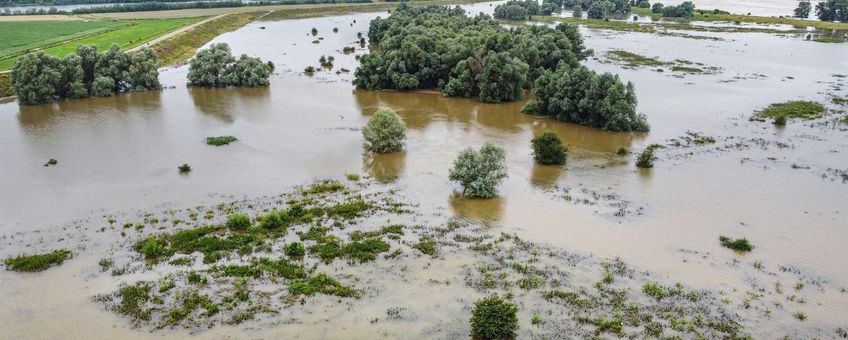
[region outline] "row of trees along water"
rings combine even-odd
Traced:
[[[63,99],[71,99],[92,96],[109,96],[120,92],[159,90],[161,86],[158,77],[158,57],[154,50],[145,47],[129,53],[120,50],[119,45],[112,45],[110,49],[104,52],[98,52],[96,46],[78,45],[75,52],[60,59],[41,52],[27,54],[17,60],[11,71],[12,81],[12,90],[18,98],[19,103],[25,105],[41,104]],[[217,87],[228,86],[267,86],[275,65],[271,62],[263,63],[261,59],[242,55],[237,59],[233,56],[227,44],[214,44],[208,49],[199,51],[190,63],[188,79],[189,85]]]
[[[380,46],[372,52],[362,56],[360,66],[356,69],[354,83],[357,88],[369,90],[417,90],[421,89],[436,90],[447,96],[478,97],[481,102],[492,103],[515,101],[523,98],[525,89],[545,85],[545,89],[556,83],[569,86],[568,90],[580,90],[573,93],[564,93],[568,89],[534,90],[537,100],[528,104],[527,112],[552,116],[562,120],[600,128],[610,131],[648,131],[645,117],[636,113],[636,99],[632,84],[624,85],[617,76],[610,74],[597,75],[594,71],[580,67],[580,61],[593,53],[584,47],[582,37],[575,26],[561,23],[554,28],[543,26],[523,26],[507,29],[486,14],[468,18],[462,8],[437,6],[412,8],[402,4],[387,18],[377,18],[371,21],[368,35],[371,43]]]
[[[6,8],[0,11],[0,15],[8,16],[15,15],[43,15],[66,14],[81,14],[104,13],[148,11],[156,11],[186,9],[221,8],[251,6],[261,6],[307,4],[363,3],[369,3],[373,1],[369,0],[266,0],[245,2],[238,0],[204,1],[190,0],[192,1],[167,1],[119,2],[112,5],[104,6],[97,6],[76,8],[69,11],[61,10],[55,7],[47,8],[34,8],[18,9]]]

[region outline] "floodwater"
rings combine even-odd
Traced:
[[[848,139],[844,125],[792,122],[784,128],[747,120],[751,113],[770,104],[797,98],[828,102],[830,94],[846,95],[845,75],[848,67],[848,45],[807,42],[789,37],[758,33],[702,33],[725,39],[713,41],[635,33],[582,29],[587,44],[597,55],[584,63],[595,70],[612,72],[635,84],[641,113],[648,115],[651,133],[611,133],[519,113],[522,102],[494,105],[431,93],[357,92],[351,84],[356,55],[366,52],[355,43],[357,31],[367,35],[367,22],[383,12],[322,18],[253,23],[212,41],[229,43],[235,53],[245,53],[275,62],[278,68],[267,89],[208,89],[184,87],[187,66],[162,71],[160,78],[168,90],[22,107],[13,102],[0,105],[0,227],[5,235],[27,230],[55,228],[72,219],[163,205],[188,206],[210,199],[212,193],[252,197],[278,193],[293,185],[358,172],[398,186],[423,206],[442,207],[461,217],[485,222],[494,231],[515,231],[522,237],[586,254],[620,258],[642,270],[701,288],[719,290],[745,289],[751,276],[751,263],[759,261],[772,270],[788,266],[835,287],[848,287],[845,246],[848,241],[848,185],[828,173],[828,169],[848,169]],[[466,147],[478,148],[487,140],[506,148],[509,175],[496,200],[468,200],[457,197],[458,187],[448,181],[448,171],[456,154]],[[363,153],[360,128],[379,107],[395,108],[409,128],[405,152],[374,156]],[[604,51],[621,49],[666,60],[683,59],[721,68],[717,74],[686,76],[643,68],[627,69],[605,60]],[[715,137],[717,144],[700,147],[663,149],[653,170],[636,169],[633,156],[616,156],[614,151],[623,147],[638,153],[648,145],[683,136],[688,130]],[[532,136],[552,129],[568,143],[569,157],[566,167],[534,166],[529,146]],[[846,294],[822,294],[809,297],[808,328],[839,326],[848,312]],[[563,199],[563,188],[618,195],[633,212],[621,217],[606,205],[579,205]],[[67,310],[42,301],[34,304],[33,321],[13,324],[8,314],[0,314],[0,325],[21,331]],[[717,236],[748,237],[757,249],[743,256],[720,247]],[[83,316],[103,329],[122,324],[115,315],[88,306]],[[335,56],[335,68],[308,77],[301,72],[308,65],[317,66],[320,55]],[[240,141],[223,148],[204,145],[205,136],[236,135]],[[52,283],[70,279],[76,272],[72,264],[43,274]],[[25,301],[40,290],[21,288],[13,298],[0,292],[0,301]],[[4,239],[2,258],[23,251]],[[464,6],[471,12],[491,12],[493,6],[487,3]],[[18,275],[3,271],[0,283],[18,282]],[[194,171],[181,176],[175,167],[189,163]],[[357,46],[355,54],[342,54],[343,46]],[[50,157],[58,160],[58,166],[42,166]],[[34,287],[63,289],[42,281]],[[320,31],[316,38],[308,32],[313,26]],[[709,261],[690,254],[710,254]],[[56,328],[74,327],[71,321]],[[89,293],[94,287],[76,287]]]

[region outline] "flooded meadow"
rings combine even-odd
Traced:
[[[520,113],[525,101],[497,104],[447,97],[435,92],[360,91],[351,84],[358,57],[368,51],[357,34],[367,35],[370,20],[387,12],[276,21],[256,21],[211,41],[228,43],[235,54],[244,53],[274,62],[276,69],[267,88],[186,88],[187,65],[159,70],[164,90],[23,107],[11,100],[0,106],[0,258],[67,247],[75,254],[65,264],[41,273],[0,272],[1,337],[19,338],[168,337],[240,338],[295,337],[320,338],[460,338],[469,336],[468,316],[474,299],[495,293],[510,294],[520,305],[518,338],[701,336],[708,338],[750,335],[754,338],[845,338],[848,307],[848,124],[844,99],[848,92],[848,45],[810,42],[793,33],[676,31],[677,35],[580,28],[586,44],[595,54],[583,63],[597,72],[611,72],[635,84],[639,112],[648,116],[649,133],[615,133]],[[225,221],[228,214],[243,211],[254,217],[298,205],[327,212],[348,202],[368,204],[354,215],[328,215],[293,226],[286,235],[261,235],[268,242],[226,262],[260,263],[317,226],[331,226],[307,245],[324,246],[328,233],[342,245],[356,242],[355,231],[380,235],[389,247],[367,260],[305,257],[298,265],[309,280],[324,272],[336,281],[333,292],[292,300],[267,267],[259,279],[214,275],[219,268],[187,253],[151,262],[132,250],[137,242],[158,234]],[[488,141],[505,148],[509,176],[493,200],[464,199],[447,175],[457,153]],[[381,107],[392,107],[409,127],[404,152],[374,155],[363,151],[361,127]],[[251,301],[213,313],[210,308],[177,320],[161,306],[179,305],[193,272],[208,273],[198,291],[214,299],[246,288]],[[790,120],[786,127],[750,118],[770,104],[799,99],[823,102],[829,112],[815,120]],[[544,131],[554,131],[569,147],[566,166],[534,165],[529,140]],[[143,282],[152,293],[133,315],[116,298],[123,288]],[[656,165],[649,170],[634,166],[637,152],[658,143]],[[721,247],[719,235],[749,239],[755,250],[744,253]],[[235,135],[239,141],[221,148],[204,144],[206,136]],[[324,180],[343,183],[344,189],[310,192],[310,184]],[[470,14],[493,12],[493,2],[462,5]],[[321,56],[334,57],[333,67],[304,75],[306,66],[318,67]],[[655,61],[636,63],[615,51],[626,51]],[[605,319],[623,320],[624,329],[606,328]],[[377,232],[388,225],[403,225],[403,233]],[[191,164],[191,173],[178,174],[177,165]]]

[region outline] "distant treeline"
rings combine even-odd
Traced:
[[[172,10],[185,9],[215,8],[253,6],[289,5],[304,4],[323,4],[346,3],[371,3],[371,0],[277,0],[267,1],[245,2],[237,0],[227,0],[223,1],[206,1],[176,2],[150,1],[134,3],[122,3],[109,6],[103,6],[84,8],[78,8],[71,11],[62,11],[54,7],[49,9],[34,9],[32,8],[24,10],[18,9],[16,10],[4,9],[0,14],[4,16],[15,15],[39,15],[62,14],[81,14],[104,13],[127,12]]]
[[[0,0],[0,6],[4,7],[23,6],[50,6],[73,5],[98,4],[127,3],[156,2],[194,2],[198,0]]]

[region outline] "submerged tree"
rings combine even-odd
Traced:
[[[377,111],[369,120],[367,124],[362,130],[364,141],[364,148],[368,151],[379,153],[387,153],[401,151],[405,143],[406,131],[406,126],[400,117],[391,108],[384,108]]]
[[[637,100],[632,83],[623,84],[617,76],[607,73],[599,75],[584,66],[573,68],[563,66],[554,71],[547,71],[536,80],[533,90],[535,98],[521,110],[526,113],[552,116],[563,121],[600,128],[606,131],[648,131],[649,129],[645,116],[636,113]]]
[[[488,103],[498,103],[518,100],[523,98],[524,90],[527,80],[528,65],[519,59],[511,56],[505,52],[497,53],[490,51],[483,61],[483,68],[477,80],[479,87],[479,95],[480,101]]]
[[[497,187],[507,176],[505,161],[505,151],[501,148],[487,142],[481,148],[479,152],[469,148],[465,149],[457,156],[449,175],[449,179],[459,183],[463,188],[463,194],[468,197],[473,198],[493,198],[497,193]]]
[[[531,143],[535,162],[544,165],[554,165],[565,164],[567,149],[557,134],[551,131],[547,131],[539,136],[532,139]]]
[[[95,46],[78,45],[75,53],[68,54],[63,60],[41,52],[28,54],[18,59],[12,70],[12,90],[18,97],[20,103],[25,105],[45,103],[64,98],[79,98],[89,96],[109,96],[117,92],[155,90],[161,89],[156,68],[158,61],[156,53],[148,48],[143,48],[136,52],[128,53],[121,51],[115,43],[106,53],[98,53]]]
[[[233,57],[229,45],[225,43],[212,44],[208,49],[201,50],[190,62],[188,80],[189,85],[194,86],[216,87],[237,86],[269,86],[269,79],[273,69],[273,63],[263,63],[261,59],[243,54],[237,59]]]

